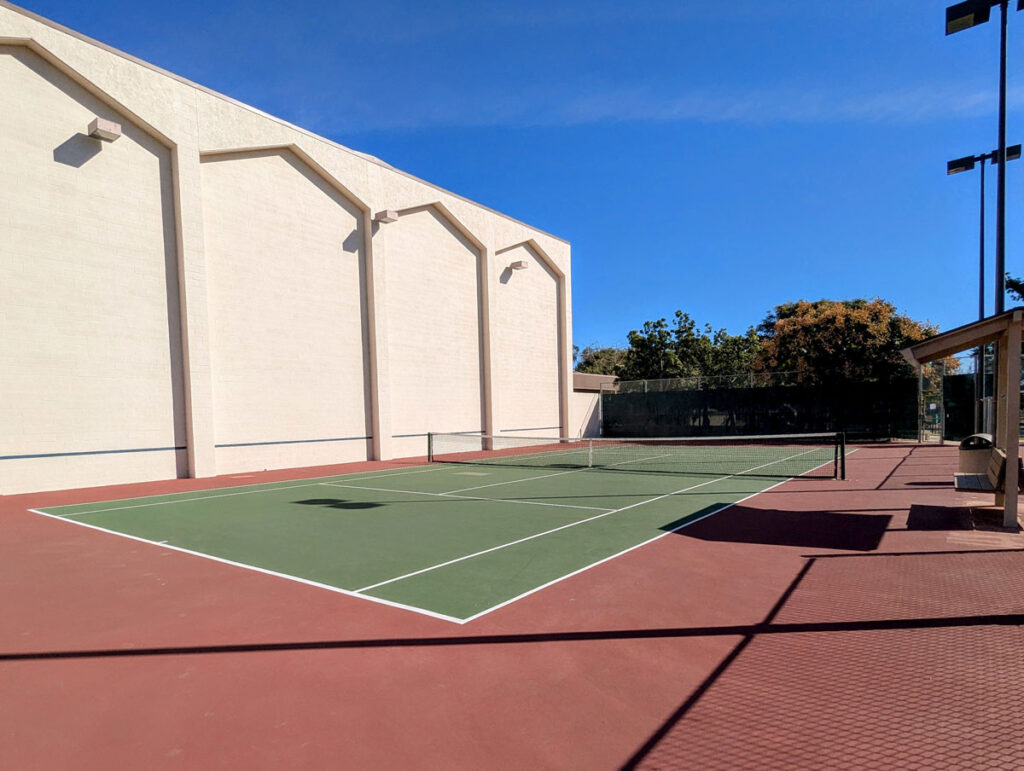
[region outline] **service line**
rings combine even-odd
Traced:
[[[815,450],[808,450],[791,456],[747,469],[737,473],[719,477],[694,485],[644,500],[616,509],[611,510],[554,528],[469,554],[427,567],[355,590],[356,593],[361,593],[455,564],[548,535],[605,517],[712,484],[805,455]]]

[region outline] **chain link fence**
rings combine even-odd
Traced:
[[[925,365],[918,374],[886,381],[855,381],[832,376],[824,383],[809,385],[806,372],[763,372],[615,382],[602,388],[597,409],[602,436],[697,436],[844,431],[851,440],[905,439],[926,442],[958,441],[976,431],[991,432],[995,423],[993,350],[989,347],[959,356],[959,367],[949,367],[943,362]]]

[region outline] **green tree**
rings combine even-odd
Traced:
[[[673,332],[669,329],[667,321],[663,318],[656,321],[646,321],[641,330],[633,330],[628,334],[629,347],[617,374],[624,380],[656,379],[677,377],[682,374],[682,366],[673,344]]]
[[[628,337],[630,345],[616,371],[622,379],[696,378],[721,375],[744,374],[750,372],[760,350],[761,340],[755,329],[751,327],[742,335],[731,335],[724,329],[714,330],[709,323],[699,327],[687,312],[676,310],[671,327],[665,318],[646,322],[641,330],[632,330]]]
[[[767,372],[796,372],[800,382],[819,383],[835,379],[884,380],[912,373],[899,350],[936,333],[936,326],[916,321],[897,312],[895,306],[878,298],[836,301],[828,300],[791,302],[777,306],[758,327],[762,346],[755,367]]]
[[[696,323],[687,313],[676,310],[675,315],[675,325],[672,331],[673,349],[680,363],[680,376],[691,377],[709,374],[713,366],[714,352],[714,340],[711,325],[707,324],[701,329],[697,327]]]
[[[752,371],[761,349],[761,340],[754,327],[749,327],[743,335],[729,335],[723,328],[715,332],[711,375],[727,375],[748,373]]]
[[[1007,292],[1018,302],[1024,301],[1024,280],[1012,276],[1008,273],[1005,273],[1005,287]]]
[[[724,329],[713,330],[710,323],[699,329],[689,314],[676,310],[673,334],[676,354],[680,360],[683,376],[719,376],[749,373],[759,352],[761,342],[755,329],[751,327],[742,335],[731,335]]]
[[[595,345],[589,345],[578,352],[575,370],[582,373],[588,373],[612,375],[617,374],[617,370],[624,362],[627,349],[614,347],[603,347]]]

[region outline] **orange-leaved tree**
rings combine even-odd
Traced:
[[[898,312],[893,304],[875,297],[874,299],[799,301],[778,305],[757,328],[763,343],[754,368],[768,372],[793,372],[802,383],[819,383],[840,380],[885,380],[914,374],[900,353],[900,349],[935,334],[937,328],[929,323],[916,321]],[[949,369],[956,370],[956,360],[950,360]]]

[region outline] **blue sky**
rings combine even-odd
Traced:
[[[944,0],[632,0],[628,2],[404,2],[210,2],[140,3],[136,0],[25,0],[23,6],[85,34],[569,240],[573,247],[574,342],[623,346],[628,330],[681,308],[702,323],[740,333],[779,303],[800,299],[883,297],[911,316],[949,329],[977,317],[978,172],[946,178],[945,161],[996,147],[997,23],[944,37]],[[1024,141],[1024,17],[1011,2],[1008,142]],[[1024,275],[1024,160],[1008,164],[1007,267]],[[994,209],[989,208],[987,307],[992,312]],[[995,168],[987,169],[990,205],[995,201]]]

